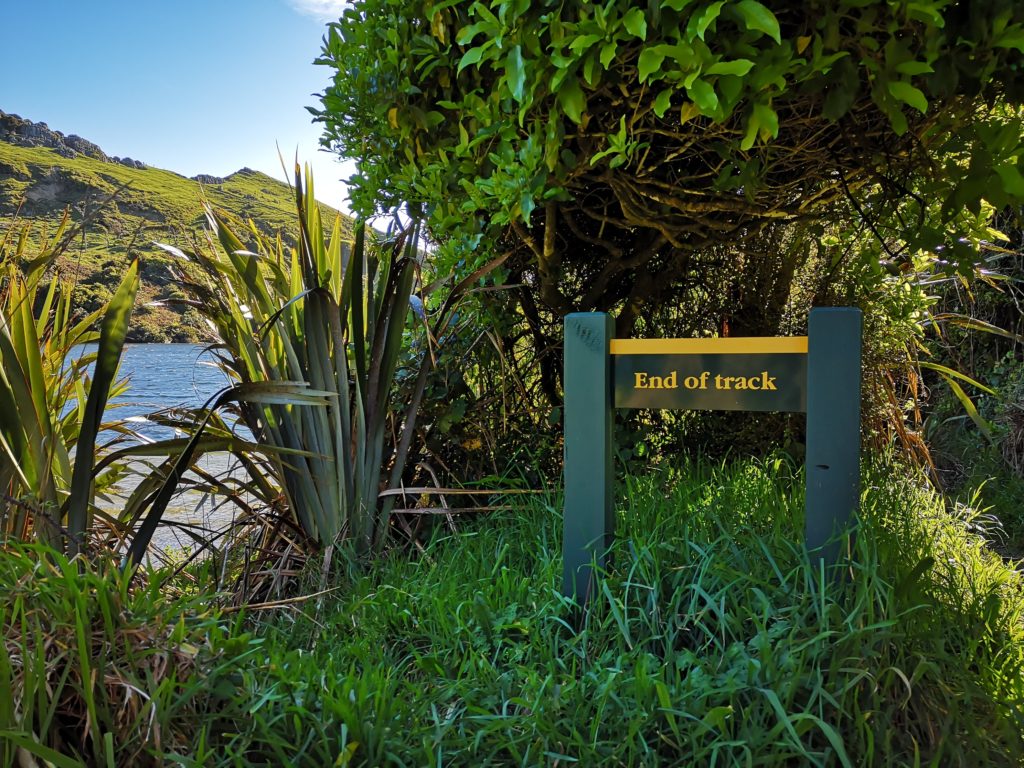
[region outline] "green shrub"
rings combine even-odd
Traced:
[[[865,413],[878,444],[896,443],[921,464],[929,461],[915,419],[918,350],[930,291],[938,272],[965,278],[978,266],[991,267],[992,212],[1019,204],[1024,191],[1022,136],[1024,5],[1009,0],[969,3],[850,0],[795,2],[588,2],[532,0],[504,3],[358,0],[327,28],[320,61],[334,78],[314,112],[334,150],[358,163],[352,202],[364,215],[397,200],[421,204],[443,268],[466,269],[492,252],[509,253],[503,294],[487,300],[502,361],[488,361],[489,350],[478,346],[473,363],[485,362],[530,393],[502,441],[529,448],[543,418],[523,419],[521,412],[547,413],[560,406],[561,318],[570,311],[609,311],[619,336],[787,335],[801,332],[810,306],[855,305],[865,310]],[[685,444],[721,454],[723,433],[746,447],[787,442],[799,451],[800,430],[776,417],[712,414],[687,417]],[[489,390],[474,403],[465,421],[483,424],[487,433],[507,426],[500,390]],[[653,418],[643,431],[679,435],[680,426]]]
[[[399,200],[428,205],[431,234],[464,247],[455,258],[480,245],[512,249],[536,300],[554,313],[619,308],[619,331],[626,332],[658,305],[682,305],[699,314],[709,293],[713,303],[729,296],[723,320],[734,326],[752,324],[785,293],[795,264],[785,242],[795,238],[821,239],[811,226],[816,219],[832,223],[845,214],[894,245],[888,256],[906,265],[919,250],[941,250],[943,259],[974,264],[973,244],[959,240],[984,199],[1001,208],[1024,195],[1019,162],[1024,81],[1019,73],[1024,43],[1024,11],[1012,0],[970,4],[857,0],[759,3],[755,0],[726,0],[722,3],[521,0],[499,6],[470,1],[359,0],[328,27],[320,61],[334,77],[314,113],[325,126],[325,141],[358,164],[352,204],[364,215]]]

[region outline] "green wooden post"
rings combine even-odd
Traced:
[[[606,313],[572,313],[564,318],[564,457],[563,592],[583,604],[589,599],[593,583],[592,561],[603,567],[614,534],[614,512],[612,502],[612,408],[610,342],[613,332],[612,320]]]
[[[810,311],[808,334],[805,542],[809,552],[816,552],[829,565],[834,564],[840,554],[838,542],[827,543],[834,535],[847,529],[859,503],[860,491],[860,404],[862,316],[858,308],[815,308]]]

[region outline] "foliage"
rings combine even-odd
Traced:
[[[126,564],[139,564],[165,509],[198,456],[212,449],[250,455],[270,451],[234,435],[217,412],[224,406],[244,398],[247,403],[323,404],[323,396],[308,392],[308,385],[284,383],[235,385],[218,394],[205,412],[167,425],[196,432],[192,440],[173,439],[140,444],[126,423],[108,417],[110,400],[126,391],[126,382],[115,378],[140,282],[139,260],[132,261],[111,298],[96,311],[80,318],[75,311],[75,289],[54,270],[60,255],[85,224],[66,232],[67,217],[52,238],[44,235],[36,254],[29,224],[0,241],[0,453],[0,521],[3,540],[37,538],[73,555],[85,549],[117,551],[127,544]],[[119,511],[103,510],[97,504],[97,496],[105,497],[128,474],[135,474],[139,481]],[[244,488],[266,498],[267,483],[260,477]],[[220,494],[228,489],[227,480],[206,488]],[[153,414],[153,420],[169,422],[166,414]],[[245,459],[257,475],[257,459]],[[237,501],[240,495],[222,494]]]
[[[498,279],[505,291],[480,298],[495,341],[474,347],[473,360],[483,382],[500,375],[523,393],[521,414],[498,413],[500,388],[485,390],[463,420],[506,430],[506,446],[517,433],[531,435],[511,452],[539,444],[558,456],[557,431],[536,414],[557,416],[561,398],[561,317],[568,311],[606,310],[617,317],[616,335],[750,336],[802,334],[811,305],[853,304],[865,310],[865,412],[873,444],[897,444],[920,464],[930,461],[921,435],[922,359],[934,281],[954,274],[965,281],[983,274],[998,249],[992,214],[1024,195],[1021,183],[1024,11],[1019,3],[748,2],[556,3],[540,0],[509,3],[363,1],[327,29],[321,59],[334,76],[314,114],[325,125],[324,143],[359,162],[353,200],[365,212],[390,201],[374,193],[385,179],[392,195],[426,204],[438,268],[468,269],[487,252],[511,255]],[[623,428],[638,448],[700,446],[716,455],[780,444],[800,456],[803,426],[782,416],[630,414]],[[979,389],[960,377],[944,374],[969,411]]]
[[[981,396],[977,401],[978,419],[989,428],[987,434],[959,408],[955,398],[940,390],[932,392],[924,428],[931,446],[941,487],[948,494],[966,495],[976,488],[978,504],[988,506],[1000,519],[1004,534],[995,544],[998,550],[1016,559],[1024,555],[1024,368],[1018,347],[1015,353],[1012,349],[994,363],[978,361],[980,366],[992,365],[982,376],[993,388],[994,396]]]
[[[74,554],[80,551],[92,518],[89,507],[91,489],[93,484],[96,442],[111,390],[115,386],[117,373],[139,284],[138,261],[134,260],[130,265],[110,302],[104,309],[99,333],[91,383],[83,408],[83,414],[77,439],[66,513],[70,552]]]
[[[0,243],[0,478],[0,490],[4,495],[3,535],[25,538],[32,533],[58,546],[68,545],[71,552],[78,552],[92,523],[95,492],[110,484],[117,477],[118,465],[99,477],[96,439],[101,429],[117,426],[103,423],[106,401],[125,387],[115,376],[139,282],[137,261],[132,262],[110,302],[81,320],[73,319],[72,289],[55,276],[44,291],[41,281],[67,243],[64,230],[66,219],[50,239],[45,238],[38,254],[25,250],[30,228],[24,226],[16,238],[11,230]],[[94,342],[95,349],[85,350],[80,346]]]
[[[981,503],[996,507],[1008,538],[998,543],[999,549],[1017,556],[1022,550],[1024,523],[1018,511],[1024,507],[1024,461],[1020,459],[1024,422],[1021,418],[1022,378],[1021,352],[1024,341],[1024,315],[1021,311],[1021,279],[1023,275],[1019,211],[999,211],[993,221],[1005,234],[979,251],[983,258],[972,281],[961,275],[944,275],[915,258],[915,268],[890,279],[906,289],[887,293],[890,308],[878,314],[886,329],[904,329],[893,334],[911,342],[901,354],[897,345],[887,345],[890,362],[902,356],[908,362],[902,382],[890,378],[889,423],[896,423],[901,410],[905,413],[905,426],[928,444],[933,476],[942,490],[951,495],[969,495],[978,487]],[[891,302],[901,296],[912,312],[894,325],[885,315],[895,318]]]
[[[383,485],[399,481],[404,467],[425,382],[418,369],[430,367],[429,339],[438,337],[424,326],[412,375],[417,382],[401,404],[391,399],[419,269],[418,226],[414,223],[380,242],[361,225],[356,228],[354,244],[344,243],[340,218],[336,218],[329,239],[325,234],[308,171],[304,187],[297,167],[295,193],[299,219],[298,246],[286,252],[282,241],[262,238],[253,230],[258,252],[250,252],[222,218],[210,216],[223,253],[196,251],[186,255],[200,270],[182,278],[194,306],[216,327],[226,368],[242,383],[302,382],[327,399],[324,407],[297,407],[290,403],[256,405],[243,403],[242,418],[259,442],[277,451],[275,476],[303,533],[324,548],[346,540],[359,555],[380,550],[388,530],[388,506],[377,499]]]
[[[226,657],[236,666],[254,651],[243,634],[229,637],[229,628],[207,607],[208,597],[183,595],[165,575],[150,573],[145,583],[119,569],[112,558],[100,556],[88,562],[70,562],[57,552],[36,546],[15,545],[0,550],[0,581],[6,593],[0,612],[0,758],[2,765],[51,765],[62,768],[86,765],[162,766],[161,752],[183,749],[191,743],[196,707],[217,694],[205,685],[206,674]]]
[[[862,519],[849,565],[838,580],[808,568],[797,542],[801,523],[801,475],[783,461],[721,465],[693,464],[643,480],[626,479],[619,498],[620,532],[613,563],[586,622],[574,625],[572,606],[556,593],[561,570],[558,497],[542,498],[428,542],[417,560],[395,553],[371,571],[350,571],[337,595],[261,606],[282,609],[255,637],[209,608],[210,596],[180,591],[185,582],[154,573],[131,577],[103,558],[81,569],[55,553],[22,547],[0,552],[0,581],[10,593],[0,611],[0,746],[5,762],[32,757],[58,765],[349,765],[534,764],[558,761],[592,765],[710,763],[725,765],[1017,765],[1024,754],[1024,590],[1020,573],[988,551],[985,518],[965,507],[947,507],[936,495],[880,466],[868,472]]]
[[[591,3],[524,0],[510,3],[362,1],[329,26],[320,61],[334,71],[315,116],[325,125],[324,142],[359,163],[352,200],[364,214],[393,201],[374,195],[386,183],[393,196],[430,206],[432,234],[459,247],[500,244],[514,251],[545,306],[559,315],[569,310],[619,310],[621,336],[651,307],[681,299],[692,307],[688,293],[716,283],[719,272],[729,263],[755,262],[774,273],[777,256],[768,245],[780,227],[827,214],[848,199],[860,219],[890,227],[905,247],[894,252],[904,261],[920,249],[941,250],[946,260],[972,265],[975,255],[960,238],[985,199],[999,207],[1024,195],[1020,114],[990,104],[1019,104],[1024,94],[1024,8],[1010,0],[979,3],[849,1],[762,4],[753,0],[718,2]],[[910,209],[890,217],[894,201]]]
[[[539,354],[533,339],[509,308],[508,290],[502,286],[483,285],[466,293],[453,313],[448,330],[435,349],[421,407],[419,443],[422,447],[418,463],[436,476],[430,480],[443,485],[474,483],[490,488],[521,484],[534,489],[561,472],[560,409],[552,410],[544,401],[544,382],[533,371]],[[399,371],[400,390],[411,392],[416,383],[411,367]]]
[[[801,523],[800,476],[779,463],[687,467],[677,474],[628,482],[618,508],[623,539],[589,619],[579,630],[572,628],[570,606],[555,593],[561,572],[556,497],[434,540],[417,561],[397,556],[354,582],[313,616],[282,617],[267,633],[261,663],[241,669],[234,699],[201,728],[182,764],[405,765],[535,764],[640,765],[718,764],[723,765],[1016,765],[1022,754],[1022,615],[1024,600],[1020,575],[991,554],[976,532],[982,520],[968,510],[946,510],[935,496],[912,483],[872,473],[852,565],[839,582],[808,569],[795,542]]]

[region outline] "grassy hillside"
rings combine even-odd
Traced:
[[[95,213],[82,238],[78,238],[63,258],[60,267],[64,275],[76,283],[77,298],[84,311],[108,298],[130,256],[141,256],[143,283],[130,337],[134,341],[185,341],[202,339],[205,331],[195,316],[170,306],[151,306],[153,301],[176,298],[175,288],[165,267],[168,257],[153,245],[154,240],[187,247],[204,229],[203,199],[232,219],[252,220],[259,229],[288,238],[294,229],[294,204],[289,186],[262,173],[245,168],[223,179],[208,178],[205,184],[162,169],[131,167],[82,155],[69,158],[50,148],[21,146],[0,141],[0,238],[11,228],[31,224],[36,236],[45,228],[55,227],[67,209],[74,223]],[[338,211],[323,205],[324,221],[332,221]],[[102,206],[102,202],[116,192],[114,199]]]

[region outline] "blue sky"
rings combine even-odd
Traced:
[[[320,131],[304,108],[318,105],[317,94],[330,82],[330,69],[311,64],[319,53],[326,20],[337,17],[343,3],[337,0],[26,0],[17,2],[4,0],[0,14],[5,32],[0,56],[0,108],[67,134],[77,134],[98,144],[108,155],[126,156],[189,176],[202,173],[224,176],[246,166],[282,177],[275,141],[290,165],[297,148],[300,161],[313,163],[319,198],[325,203],[344,208],[344,186],[339,180],[353,171],[317,147]]]

